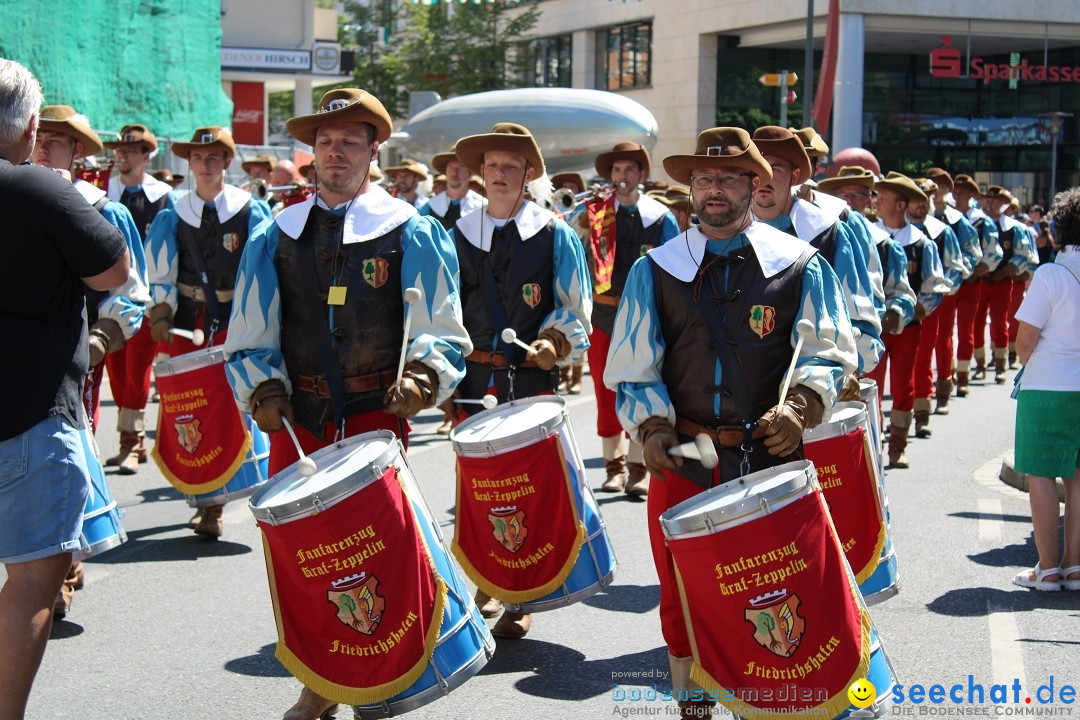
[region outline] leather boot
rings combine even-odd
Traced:
[[[502,605],[500,601],[491,597],[481,590],[477,589],[474,600],[482,616],[486,619],[490,619],[499,615],[502,610]]]
[[[319,695],[305,686],[296,704],[285,713],[283,720],[317,720],[329,718],[338,710],[338,704],[333,701]]]
[[[889,469],[905,469],[910,467],[905,451],[908,440],[908,434],[913,413],[893,410],[892,414],[888,447]]]
[[[215,540],[223,534],[223,505],[217,505],[202,508],[200,519],[194,530],[195,533]]]
[[[935,381],[935,393],[936,407],[934,413],[940,415],[949,415],[949,409],[948,405],[952,390],[953,382],[949,379]]]
[[[119,474],[128,475],[136,474],[138,468],[138,464],[147,462],[147,452],[145,444],[145,411],[124,408],[120,414],[118,423],[120,427],[122,448],[127,447],[127,452],[119,462]]]
[[[616,436],[601,438],[603,454],[605,463],[606,479],[601,488],[602,492],[621,492],[625,486],[627,478],[626,469],[626,445],[625,436],[621,433]]]
[[[579,395],[582,391],[583,364],[580,364],[571,366],[571,376],[568,388],[569,395]]]
[[[915,401],[914,413],[915,431],[915,437],[922,439],[929,438],[932,434],[932,429],[930,426],[930,402],[929,398],[917,398]]]
[[[139,464],[146,461],[147,453],[144,432],[130,433],[134,441],[125,457],[119,462],[118,469],[118,474],[123,475],[133,475],[137,473]]]
[[[115,456],[110,457],[105,460],[105,465],[111,467],[118,466],[128,455],[138,440],[136,433],[119,430],[120,439],[118,452]],[[124,413],[123,408],[119,412]]]
[[[500,618],[492,629],[491,634],[495,637],[510,638],[514,639],[524,637],[528,632],[531,627],[531,614],[524,614],[505,610]]]
[[[1010,342],[1008,349],[1008,368],[1014,370],[1019,369],[1020,365],[1014,342]]]
[[[986,367],[984,359],[978,359],[973,374],[972,372],[971,380],[986,380]]]
[[[642,463],[629,462],[627,466],[628,470],[628,481],[625,490],[626,494],[634,496],[643,497],[647,496],[649,487],[649,480],[646,466]]]
[[[995,357],[994,365],[995,373],[995,384],[1004,384],[1007,379],[1007,358],[1003,355],[1000,357]]]
[[[956,376],[956,385],[957,397],[967,397],[969,394],[969,373],[966,371],[957,371]]]

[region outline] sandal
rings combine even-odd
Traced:
[[[1015,575],[1012,581],[1014,585],[1047,592],[1055,592],[1062,589],[1062,569],[1058,567],[1042,570],[1038,562],[1033,569],[1021,571]],[[1044,578],[1054,575],[1060,576],[1058,580],[1049,581]],[[1030,579],[1029,574],[1035,572],[1035,580]],[[1080,566],[1072,570],[1080,572]],[[1079,586],[1080,581],[1073,581]]]
[[[1077,565],[1061,569],[1060,581],[1062,589],[1074,591],[1080,590],[1080,579],[1069,580],[1068,576],[1075,573],[1080,573],[1080,565]]]

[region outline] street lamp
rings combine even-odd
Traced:
[[[1051,193],[1048,201],[1052,203],[1057,191],[1057,172],[1058,156],[1057,147],[1058,139],[1061,129],[1062,119],[1068,117],[1073,117],[1072,113],[1057,111],[1046,114],[1050,119],[1050,131],[1052,143]]]

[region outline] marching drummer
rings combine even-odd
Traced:
[[[286,126],[295,139],[313,146],[319,181],[318,195],[287,208],[271,223],[265,224],[247,245],[238,277],[229,335],[225,345],[227,374],[240,409],[250,412],[261,429],[271,434],[270,473],[275,473],[299,459],[288,435],[282,431],[285,419],[296,424],[295,433],[306,454],[333,443],[334,439],[389,428],[407,444],[410,416],[449,398],[464,373],[464,355],[472,349],[456,296],[457,264],[449,238],[439,223],[370,182],[369,163],[393,129],[390,117],[379,100],[363,90],[344,87],[324,94],[316,114],[292,118]],[[297,703],[285,715],[285,720],[314,720],[337,705],[305,686]],[[396,380],[405,311],[412,316],[402,379]],[[423,291],[421,299],[407,306],[404,291],[415,287]]]
[[[460,162],[483,175],[487,207],[460,218],[452,232],[461,268],[461,292],[464,320],[474,349],[466,358],[466,376],[458,390],[462,398],[477,400],[489,392],[502,401],[554,393],[558,383],[557,365],[568,365],[583,356],[589,345],[592,300],[581,242],[566,223],[524,196],[528,185],[538,178],[547,183],[541,151],[528,128],[512,123],[497,123],[489,133],[459,139],[454,149]],[[494,636],[524,637],[531,625],[531,615],[505,611],[491,632]],[[498,616],[501,604],[478,590],[476,602],[485,618]],[[514,331],[518,340],[530,346],[529,352],[501,338],[505,328]],[[466,416],[472,406],[461,404],[458,417]]]
[[[838,277],[810,245],[761,223],[750,221],[751,192],[770,181],[773,172],[744,129],[724,127],[706,130],[698,136],[695,154],[666,157],[663,167],[674,180],[691,185],[693,207],[701,223],[679,239],[653,250],[633,265],[618,309],[604,381],[617,395],[617,410],[624,428],[644,445],[644,462],[658,482],[652,484],[647,515],[654,560],[660,580],[660,616],[671,665],[673,692],[690,689],[691,649],[673,565],[657,519],[665,510],[711,486],[790,461],[801,446],[803,431],[820,423],[834,405],[844,377],[854,371],[858,357]],[[667,451],[701,433],[711,437],[719,455],[719,467],[709,471],[698,461],[671,456]],[[685,718],[705,710],[712,701],[688,699],[678,702]],[[779,398],[782,380],[793,358],[792,347],[800,347],[788,394]],[[715,384],[702,385],[701,377],[716,378]]]
[[[196,129],[190,142],[177,142],[172,147],[173,154],[189,161],[191,174],[195,179],[195,189],[187,194],[170,210],[162,210],[151,225],[147,240],[148,273],[153,304],[149,313],[152,340],[169,344],[169,354],[174,357],[200,349],[190,339],[171,333],[174,328],[190,332],[199,329],[204,333],[208,345],[220,345],[226,336],[236,277],[244,247],[257,226],[271,217],[268,206],[245,191],[224,182],[225,172],[237,152],[230,131],[218,126],[208,126]],[[223,531],[222,504],[203,508],[193,521],[195,533],[211,538],[219,538]],[[146,428],[137,427],[141,442]]]

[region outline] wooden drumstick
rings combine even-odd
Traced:
[[[412,305],[423,299],[423,293],[421,289],[414,287],[410,287],[403,292],[403,299],[406,304],[405,310],[404,333],[397,374],[397,382],[400,383],[406,361],[406,355],[409,342],[409,337],[412,315]]]
[[[504,342],[514,344],[525,350],[527,353],[531,354],[535,352],[534,348],[527,344],[517,339],[516,331],[511,328],[506,328],[501,332],[501,337]]]
[[[706,433],[700,433],[695,438],[693,442],[685,443],[668,449],[668,454],[698,460],[707,469],[715,468],[718,464],[718,457],[712,439]]]
[[[499,403],[495,395],[487,394],[481,399],[454,399],[454,403],[467,404],[481,404],[486,409],[494,408]]]
[[[780,404],[783,403],[789,390],[801,349],[803,344],[805,334],[814,331],[814,326],[808,319],[801,319],[796,325],[798,337],[789,367],[784,377],[779,397]]]
[[[299,474],[305,477],[313,475],[318,469],[316,464],[310,457],[306,456],[288,419],[282,414],[281,419],[293,442],[299,456],[298,469]]]
[[[201,346],[205,339],[204,330],[196,329],[192,331],[176,328],[170,328],[168,332],[173,335],[187,339],[197,346]]]

